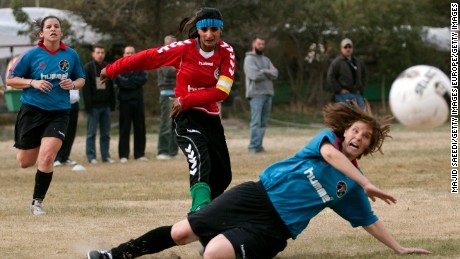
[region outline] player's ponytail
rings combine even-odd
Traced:
[[[194,38],[198,37],[198,32],[195,25],[195,21],[196,17],[190,18],[191,17],[187,17],[181,20],[179,27],[179,30],[175,37],[178,38],[183,34],[185,30],[189,27],[188,38]]]

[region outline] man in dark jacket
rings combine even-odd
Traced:
[[[116,79],[116,83],[119,89],[118,97],[120,113],[119,114],[119,140],[118,149],[120,161],[122,163],[128,162],[130,150],[130,138],[131,124],[133,125],[134,141],[134,159],[142,161],[148,160],[145,156],[146,138],[145,114],[143,92],[143,85],[147,82],[148,74],[144,71],[130,71],[119,75]],[[132,46],[125,46],[123,56],[130,56],[135,54],[135,48]]]
[[[97,44],[93,46],[92,55],[94,60],[89,62],[84,66],[84,70],[87,76],[83,93],[85,107],[87,114],[87,127],[86,150],[86,155],[89,162],[93,164],[97,164],[96,155],[96,150],[95,146],[98,124],[100,124],[100,148],[102,160],[104,162],[113,163],[109,152],[110,148],[111,111],[114,111],[116,102],[113,81],[109,80],[103,84],[101,84],[99,79],[101,71],[108,63],[104,61],[105,57],[105,48],[101,45]]]
[[[364,108],[364,102],[363,98],[364,88],[367,83],[367,74],[363,62],[352,55],[353,51],[353,44],[351,40],[346,38],[341,41],[341,55],[334,59],[329,67],[327,77],[328,89],[334,93],[334,100],[337,102],[344,102],[348,103],[352,100],[356,101],[360,107]]]

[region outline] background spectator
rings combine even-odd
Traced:
[[[112,80],[108,80],[102,84],[100,81],[100,75],[101,71],[107,64],[105,60],[105,50],[103,46],[99,44],[95,44],[93,47],[92,54],[93,60],[84,65],[84,69],[87,77],[83,93],[85,107],[87,114],[87,127],[86,150],[87,159],[90,163],[95,164],[97,163],[96,154],[96,144],[95,146],[98,124],[100,127],[100,150],[103,162],[113,163],[110,154],[110,141],[111,119],[111,113],[115,108],[116,102],[115,97],[115,93]]]

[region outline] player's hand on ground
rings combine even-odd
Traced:
[[[100,77],[100,83],[103,84],[109,79],[109,78],[106,73],[106,68],[104,68],[101,70]]]
[[[420,248],[408,248],[404,247],[400,250],[402,251],[397,251],[401,254],[431,254],[431,252],[427,250]]]
[[[378,188],[372,184],[368,184],[364,189],[366,193],[371,200],[375,202],[376,200],[376,198],[378,198],[384,201],[388,204],[392,204],[391,203],[395,204],[397,201],[393,196],[386,193]]]

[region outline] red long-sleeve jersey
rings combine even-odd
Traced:
[[[164,66],[174,66],[176,69],[176,82],[175,95],[180,99],[182,110],[193,109],[201,110],[211,115],[219,115],[219,110],[217,102],[226,99],[230,93],[233,82],[235,69],[235,57],[233,49],[230,45],[220,40],[213,53],[202,52],[199,47],[196,39],[189,39],[184,41],[176,42],[166,46],[145,50],[134,55],[121,58],[106,67],[106,74],[110,77],[115,77],[119,74],[128,71],[149,70]]]

